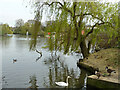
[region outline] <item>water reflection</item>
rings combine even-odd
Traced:
[[[4,86],[5,87],[9,86],[8,85],[8,83],[5,76],[3,76],[2,79],[2,83]]]
[[[76,63],[78,59],[78,57],[74,56],[62,55],[62,53],[57,51],[56,56],[53,52],[50,56],[49,54],[51,53],[47,50],[49,49],[43,49],[42,47],[46,46],[43,44],[45,43],[47,39],[45,38],[39,38],[38,43],[36,48],[41,51],[42,51],[43,55],[42,58],[37,56],[39,55],[34,51],[29,51],[29,41],[30,37],[23,36],[17,35],[13,35],[12,37],[8,37],[5,39],[1,41],[4,42],[4,43],[0,43],[0,45],[3,44],[3,48],[0,49],[1,50],[3,50],[2,55],[3,59],[1,60],[3,61],[2,64],[2,74],[8,78],[3,79],[3,85],[2,83],[3,88],[26,88],[30,87],[37,88],[63,88],[56,85],[55,82],[63,81],[65,82],[68,75],[72,77],[73,78],[69,79],[69,84],[68,88],[83,88],[85,83],[84,80],[86,76],[86,71],[84,71],[78,68],[77,67]],[[13,59],[18,59],[16,60],[18,61],[14,60],[15,61],[13,65]],[[9,44],[7,44],[5,45],[5,42]],[[30,78],[28,77],[31,76]],[[11,62],[12,60],[12,64]],[[42,42],[39,42],[40,41]],[[8,82],[5,82],[6,81]],[[38,86],[40,87],[37,87]]]
[[[57,87],[61,88],[54,83],[57,82],[61,81],[66,82],[67,75],[68,76],[69,76],[72,78],[68,80],[70,81],[68,82],[69,84],[67,88],[83,88],[84,86],[84,90],[85,90],[86,82],[86,71],[82,70],[82,72],[80,69],[80,73],[81,72],[79,76],[78,77],[78,73],[76,73],[76,71],[72,68],[69,69],[68,66],[64,63],[65,62],[61,60],[61,56],[60,55],[56,56],[58,55],[53,55],[52,53],[51,57],[48,58],[44,60],[45,66],[46,64],[49,68],[48,80],[47,81],[45,77],[44,81],[44,85],[47,89],[47,87],[52,88],[59,88]]]
[[[32,76],[30,76],[30,81],[28,82],[32,85],[28,88],[33,88],[35,90],[39,90],[36,88],[38,88],[36,76],[34,75]]]
[[[37,58],[36,61],[36,63],[39,59],[40,61],[40,58],[43,56],[41,56]]]
[[[10,43],[12,37],[4,36],[2,37],[0,37],[2,40],[1,39],[2,43],[2,47],[3,46],[7,47]]]

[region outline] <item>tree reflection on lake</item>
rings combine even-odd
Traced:
[[[0,43],[0,45],[4,45],[1,47],[0,46],[0,50],[2,53],[2,73],[5,77],[2,82],[2,87],[5,88],[27,88],[32,86],[34,88],[63,88],[56,85],[55,82],[57,82],[61,81],[66,82],[66,79],[68,75],[72,77],[69,80],[69,86],[66,88],[83,88],[85,82],[84,81],[87,72],[77,67],[77,60],[79,60],[79,57],[73,54],[74,55],[63,55],[63,54],[62,50],[61,52],[57,51],[55,55],[55,53],[50,54],[52,53],[46,48],[47,49],[41,48],[45,46],[44,43],[46,43],[47,39],[48,38],[41,38],[43,37],[38,38],[38,40],[37,49],[42,52],[43,56],[39,58],[39,54],[34,51],[29,51],[29,41],[31,38],[29,37],[17,35],[13,35],[12,37],[5,37],[2,40],[3,43]],[[17,63],[14,63],[13,65],[13,59],[17,59]]]
[[[84,81],[86,80],[84,80],[86,76],[86,71],[82,70],[82,71],[80,70],[81,73],[78,75],[78,73],[76,73],[76,71],[72,68],[69,69],[67,65],[62,60],[60,55],[51,55],[51,57],[45,59],[44,61],[45,65],[47,65],[49,68],[49,72],[48,77],[49,81],[46,80],[46,78],[44,78],[44,86],[47,88],[56,88],[60,87],[56,85],[55,82],[57,82],[61,81],[66,82],[67,75],[68,76],[72,77],[70,78],[68,84],[69,82],[68,88],[83,88],[84,86]]]
[[[37,84],[37,80],[35,75],[31,76],[30,77],[30,81],[28,82],[32,85],[28,88],[34,88],[34,90],[37,90],[38,86]]]

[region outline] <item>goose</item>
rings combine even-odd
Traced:
[[[99,78],[96,79],[99,79],[101,75],[101,73],[97,71],[95,71],[95,75]]]
[[[109,76],[110,76],[112,72],[116,73],[116,71],[111,69],[109,69],[106,65],[106,68],[105,68],[109,74]]]
[[[68,76],[67,75],[66,82],[67,83],[63,82],[55,82],[55,84],[59,86],[64,86],[62,87],[67,86],[68,86],[68,79],[72,77]]]

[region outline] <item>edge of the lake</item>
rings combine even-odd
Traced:
[[[79,62],[77,63],[78,67],[82,68],[92,73],[92,75],[88,76],[88,80],[87,81],[89,85],[94,86],[100,88],[120,88],[120,81],[118,80],[113,80],[114,78],[112,76],[108,77],[100,77],[98,80],[97,77],[95,74],[96,69],[98,72],[99,70],[100,69],[95,66],[97,65],[92,65],[94,64],[93,63],[95,64],[97,63],[95,63],[94,62],[94,61],[91,60],[91,61],[89,62],[89,58],[91,58],[89,55],[88,60],[88,62],[85,58],[82,62]],[[105,67],[106,65],[107,64],[102,64],[102,67]],[[105,50],[104,50],[101,52],[105,52]],[[103,73],[103,71],[99,71],[101,72]],[[97,51],[95,54],[98,53]],[[93,62],[91,63],[89,63],[91,62]]]

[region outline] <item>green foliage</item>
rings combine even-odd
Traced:
[[[30,50],[35,48],[35,47],[37,43],[37,36],[40,29],[40,27],[41,23],[39,21],[35,21],[35,25],[33,25],[32,30],[32,39],[30,45]]]
[[[26,34],[27,30],[30,35],[31,33],[31,29],[29,28],[31,28],[29,23],[26,22],[22,27],[21,25],[21,30],[20,34]]]
[[[0,35],[13,34],[12,30],[11,26],[10,28],[8,24],[3,24],[1,25],[0,26]]]
[[[28,31],[30,35],[31,33],[31,31],[32,25],[31,25],[27,22],[23,25],[15,28],[14,33],[17,34],[21,34],[26,35],[26,32]]]
[[[44,3],[37,2],[36,6],[35,4],[36,10],[36,14],[35,19],[36,17],[39,22],[44,16],[43,11],[44,11],[48,12],[46,14],[49,19],[54,16],[55,20],[53,21],[48,22],[46,29],[46,33],[49,32],[55,32],[55,38],[51,37],[53,36],[51,34],[47,45],[50,51],[55,50],[64,50],[64,52],[65,54],[71,52],[71,51],[75,51],[80,48],[80,43],[85,41],[84,40],[87,38],[92,41],[92,44],[95,44],[96,40],[98,42],[102,41],[101,40],[99,35],[102,33],[107,34],[107,35],[109,38],[109,40],[118,36],[118,15],[117,10],[118,12],[118,7],[116,3],[115,4],[99,2],[54,2],[50,3],[49,1]],[[86,27],[88,24],[92,26],[91,29],[87,29]],[[81,32],[83,29],[85,32],[83,36]],[[36,40],[36,36],[35,36],[34,40]],[[34,42],[33,44],[35,45]],[[35,33],[37,32],[33,32]],[[34,34],[36,35],[38,34]],[[91,22],[93,23],[90,23]]]
[[[18,19],[16,23],[16,26],[14,30],[14,34],[17,34],[26,35],[27,31],[29,35],[32,35],[33,34],[33,30],[37,28],[34,27],[36,27],[35,23],[36,21],[35,20],[31,20],[32,22],[33,23],[29,22],[29,19],[28,22],[24,23],[23,24],[21,19]],[[44,30],[45,30],[44,26],[41,25],[39,28],[38,32],[36,33],[39,33],[34,35],[37,35],[44,36]]]
[[[0,25],[0,35],[2,35],[2,25]]]

